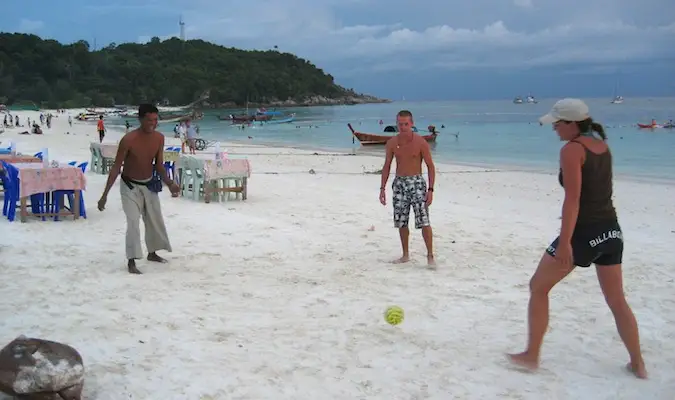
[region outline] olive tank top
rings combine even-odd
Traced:
[[[577,225],[584,225],[609,221],[616,221],[617,217],[615,209],[612,202],[613,188],[612,157],[609,149],[602,153],[598,154],[591,152],[583,143],[576,141],[572,141],[583,146],[585,150],[585,161],[581,168],[582,176],[581,193],[579,203],[579,212],[577,220]],[[560,169],[558,179],[561,186],[563,186],[563,178],[562,169]]]

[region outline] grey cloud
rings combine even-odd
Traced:
[[[247,2],[203,0],[165,0],[165,9],[180,10],[186,17],[188,37],[209,39],[228,46],[268,49],[278,44],[280,50],[293,52],[331,70],[347,65],[359,65],[351,71],[368,71],[403,70],[412,68],[461,69],[480,67],[512,68],[580,63],[615,63],[660,56],[670,51],[675,38],[675,24],[663,15],[662,9],[672,9],[671,0],[644,0],[638,7],[630,0],[570,0],[563,2],[548,0],[474,0],[470,2],[455,0],[418,0],[414,7],[404,0],[379,1],[363,0],[342,1],[332,0],[260,0]]]

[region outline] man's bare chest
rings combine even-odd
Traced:
[[[397,143],[394,147],[393,151],[395,157],[398,162],[405,160],[414,160],[421,159],[421,147],[415,143],[399,144]]]
[[[151,162],[154,160],[160,149],[160,144],[156,142],[138,142],[130,144],[126,159],[135,162],[144,162],[148,161]]]

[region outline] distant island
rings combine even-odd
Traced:
[[[0,102],[9,105],[30,102],[49,108],[108,107],[117,104],[137,104],[146,102],[164,105],[185,105],[204,97],[198,106],[208,108],[225,108],[245,106],[276,106],[280,107],[380,103],[391,101],[359,93],[336,84],[333,77],[306,60],[289,53],[283,53],[276,50],[250,51],[224,47],[201,40],[182,41],[176,37],[163,41],[156,37],[144,44],[133,43],[111,44],[99,50],[91,51],[89,44],[83,40],[70,44],[62,44],[54,40],[45,40],[35,35],[0,32]]]

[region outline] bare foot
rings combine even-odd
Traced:
[[[131,274],[142,274],[142,272],[136,268],[135,260],[131,259],[128,262],[128,272]]]
[[[539,365],[538,360],[534,359],[528,353],[524,352],[517,354],[506,354],[507,361],[517,368],[526,372],[535,372],[538,368]]]
[[[399,264],[408,262],[410,259],[408,255],[405,255],[397,259],[392,261],[393,264]]]
[[[169,262],[165,259],[159,256],[154,252],[148,254],[147,259],[149,261],[161,263],[166,263]]]
[[[436,269],[436,262],[433,255],[428,255],[427,258],[427,267],[430,269]]]
[[[648,378],[646,369],[644,363],[632,364],[634,363],[629,363],[625,366],[628,371],[628,372],[636,376],[637,378],[642,379],[646,379]]]

